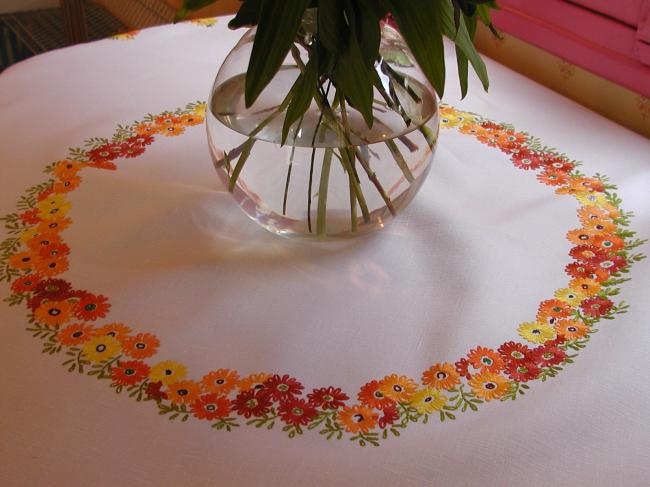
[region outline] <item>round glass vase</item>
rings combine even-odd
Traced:
[[[313,42],[316,22],[313,13],[304,17],[298,40],[275,76],[251,107],[246,108],[244,101],[245,77],[255,35],[255,28],[247,31],[222,64],[212,88],[208,102],[207,129],[211,155],[220,180],[228,187],[237,203],[250,218],[271,232],[286,237],[326,238],[355,236],[383,228],[411,202],[430,170],[439,132],[438,101],[424,74],[417,65],[398,31],[388,24],[383,24],[381,31],[380,60],[374,65],[381,85],[374,88],[374,123],[368,128],[361,114],[336,95],[336,87],[327,80],[323,81],[307,112],[290,127],[285,144],[281,143],[287,95],[309,58],[309,46]]]

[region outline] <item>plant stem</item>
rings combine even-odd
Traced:
[[[317,213],[317,236],[324,236],[326,233],[326,210],[328,191],[329,180],[333,151],[331,148],[326,148],[321,169],[319,189]]]
[[[304,118],[304,114],[300,119],[298,124],[294,130],[293,143],[291,151],[289,165],[286,180],[283,201],[283,215],[286,215],[287,200],[288,196],[288,191],[291,175],[292,169],[295,153],[295,139],[296,135],[300,129]]]

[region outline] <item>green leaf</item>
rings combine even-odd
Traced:
[[[461,19],[457,30],[454,24],[453,13],[453,8],[449,0],[444,0],[439,3],[442,11],[442,31],[446,37],[452,40],[463,54],[469,60],[482,83],[485,90],[489,88],[489,81],[486,67],[483,61],[477,52],[473,44],[463,17]]]
[[[284,145],[289,132],[290,127],[306,112],[310,105],[318,85],[318,57],[316,49],[305,67],[304,73],[300,74],[294,83],[290,91],[292,97],[285,116],[283,126],[281,144]]]
[[[230,21],[228,25],[230,29],[236,29],[242,27],[248,27],[257,25],[261,10],[262,4],[262,0],[245,0],[234,18]]]
[[[348,30],[343,13],[345,2],[344,0],[319,0],[318,5],[317,17],[318,29],[318,38],[325,49],[335,56],[343,52],[346,46],[345,40],[349,35]]]
[[[372,70],[364,62],[362,52],[358,42],[354,26],[355,25],[354,12],[349,1],[345,12],[350,20],[351,28],[349,34],[347,49],[340,54],[333,71],[331,78],[337,88],[345,97],[353,108],[361,113],[368,127],[372,127],[373,121],[372,105],[373,101],[373,81]]]
[[[439,96],[442,97],[444,92],[445,76],[444,50],[441,32],[441,6],[445,5],[449,7],[453,26],[453,9],[447,0],[440,0],[433,2],[426,0],[385,0],[397,23],[403,36],[420,67]]]
[[[379,48],[381,40],[381,34],[379,22],[386,15],[381,13],[385,10],[379,7],[377,0],[364,0],[364,1],[354,3],[357,9],[356,16],[357,23],[356,28],[357,37],[365,64],[370,68],[373,68],[375,63],[379,56]]]
[[[309,4],[311,0],[261,0],[262,3],[258,26],[252,50],[246,75],[245,92],[245,104],[247,108],[252,105],[280,68],[295,39],[304,11]]]

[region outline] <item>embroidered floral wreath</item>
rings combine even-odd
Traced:
[[[518,326],[518,333],[527,343],[508,341],[495,348],[477,346],[455,362],[434,363],[417,379],[395,373],[366,383],[353,395],[334,385],[307,390],[298,379],[284,373],[260,372],[243,376],[234,369],[218,368],[198,378],[188,378],[188,370],[182,363],[157,358],[159,340],[151,333],[135,331],[125,324],[111,322],[109,297],[76,288],[64,278],[71,250],[64,240],[65,231],[71,224],[69,194],[81,185],[84,171],[117,169],[116,161],[139,157],[158,137],[178,137],[191,127],[204,123],[205,103],[190,103],[183,109],[152,116],[126,126],[119,126],[111,138],[88,139],[83,148],[71,148],[69,157],[46,166],[47,181],[29,188],[17,203],[17,211],[2,218],[9,237],[1,244],[0,279],[11,282],[11,293],[5,300],[11,306],[27,306],[28,331],[43,342],[43,352],[62,357],[67,371],[81,373],[106,382],[112,389],[137,401],[150,401],[168,419],[205,421],[216,429],[229,431],[244,424],[267,429],[280,427],[290,438],[312,429],[328,439],[348,438],[362,446],[374,445],[404,430],[411,423],[427,423],[433,416],[441,421],[454,420],[460,412],[475,411],[485,402],[513,400],[527,391],[530,383],[555,377],[588,342],[598,323],[626,312],[627,304],[612,301],[626,277],[631,264],[645,257],[632,251],[643,243],[628,227],[632,214],[622,211],[614,186],[603,176],[587,177],[578,170],[578,163],[544,146],[534,137],[510,127],[444,105],[441,109],[441,123],[502,152],[517,169],[537,172],[537,180],[559,194],[577,199],[579,227],[566,233],[573,246],[565,270],[569,283],[541,302],[534,318]]]

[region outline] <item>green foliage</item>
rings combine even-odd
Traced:
[[[443,35],[455,43],[459,78],[463,97],[467,94],[470,63],[487,91],[488,85],[487,69],[472,43],[479,18],[496,33],[490,21],[490,10],[498,7],[492,0],[244,0],[237,14],[229,24],[231,28],[258,26],[246,75],[245,98],[246,106],[250,107],[275,75],[290,51],[298,44],[307,51],[310,61],[302,66],[302,72],[288,94],[290,100],[283,129],[283,143],[292,125],[305,113],[325,82],[332,81],[339,95],[360,112],[369,127],[373,124],[373,89],[377,87],[375,65],[379,59],[380,35],[380,23],[390,11],[414,57],[438,95],[442,97],[445,84],[445,67]],[[315,38],[309,38],[300,26],[307,8],[315,8]],[[180,19],[192,12],[217,0],[186,0],[176,16]]]

